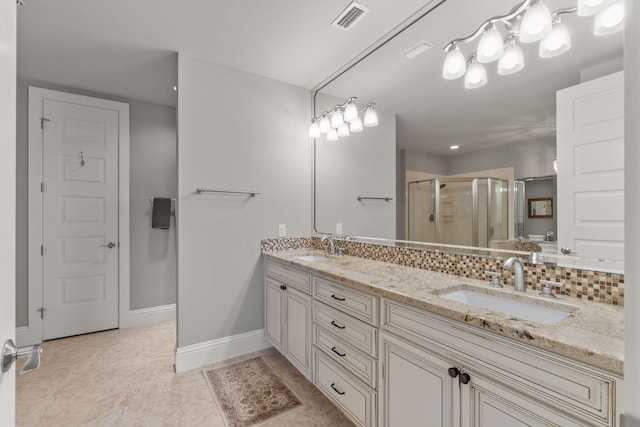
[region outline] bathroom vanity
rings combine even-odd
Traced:
[[[357,425],[403,427],[418,425],[469,426],[618,426],[623,377],[623,314],[620,308],[561,296],[550,302],[539,297],[536,292],[516,293],[513,289],[489,290],[487,282],[350,256],[330,256],[317,252],[290,251],[265,252],[265,333],[270,342],[283,354]],[[546,325],[447,299],[443,295],[459,289],[565,310],[569,313],[565,319]]]

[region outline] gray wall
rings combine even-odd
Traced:
[[[278,223],[287,224],[287,236],[308,236],[311,228],[311,143],[308,137],[308,124],[310,116],[310,94],[308,90],[179,54],[178,153],[179,201],[178,212],[178,346],[182,347],[263,328],[263,274],[260,239],[278,237]],[[198,186],[231,190],[254,190],[262,193],[254,197],[193,193]]]
[[[525,182],[525,212],[528,208],[527,199],[538,198],[543,198],[552,197],[553,218],[529,218],[527,213],[524,217],[524,236],[531,234],[545,234],[549,231],[553,231],[557,237],[557,223],[556,178],[546,179],[528,181]]]
[[[131,261],[130,308],[134,309],[176,303],[176,260],[173,239],[174,228],[170,232],[158,230],[150,231],[150,205],[148,199],[154,195],[175,197],[177,186],[176,157],[176,117],[175,108],[133,101],[117,97],[40,82],[18,79],[17,84],[17,150],[16,163],[17,167],[16,234],[16,323],[18,327],[28,325],[28,134],[28,85],[125,102],[130,104],[131,157],[130,162],[131,237]]]

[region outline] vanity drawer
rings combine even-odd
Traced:
[[[308,294],[311,294],[311,274],[288,266],[270,261],[266,261],[266,275],[280,282],[285,285],[293,287]]]
[[[377,361],[373,358],[361,352],[346,342],[337,337],[332,333],[314,324],[313,331],[313,341],[317,348],[321,349],[330,357],[369,386],[375,389],[377,384]]]
[[[354,317],[375,326],[378,326],[378,312],[379,298],[375,296],[347,288],[343,285],[322,278],[314,277],[314,297],[319,300],[344,312],[349,314]]]
[[[377,424],[375,415],[377,394],[322,352],[314,348],[314,384],[348,416],[353,421],[360,426],[373,427]]]
[[[351,344],[356,348],[375,358],[377,354],[377,328],[367,324],[322,303],[314,300],[313,303],[313,317],[315,325],[325,328],[341,339]]]
[[[590,425],[615,425],[616,385],[622,387],[622,379],[584,364],[474,327],[396,302],[383,299],[381,306],[381,329],[394,333],[422,346],[446,354],[451,354],[462,363],[461,368],[469,371],[473,379],[473,370],[502,383],[505,387],[534,396],[546,405],[580,418]]]

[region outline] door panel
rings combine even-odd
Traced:
[[[285,335],[286,343],[286,357],[308,378],[310,378],[311,351],[311,297],[303,294],[292,289],[288,288],[286,292],[286,331]]]
[[[283,331],[282,327],[283,323],[282,315],[283,299],[282,295],[281,284],[267,277],[265,280],[265,334],[267,338],[276,349],[281,352],[283,351]]]
[[[0,241],[0,290],[2,297],[0,301],[0,349],[7,338],[15,340],[15,231],[16,191],[16,146],[15,142],[16,116],[16,1],[3,1],[0,5],[0,47],[0,111],[0,179],[0,193],[3,197],[3,206],[0,210],[0,220],[4,225]],[[0,373],[0,426],[15,426],[15,365],[4,374]]]
[[[114,328],[118,325],[118,111],[49,99],[43,101],[43,170],[44,189],[43,194],[43,298],[44,314],[43,339],[49,339]],[[114,247],[109,247],[110,242],[116,243]]]

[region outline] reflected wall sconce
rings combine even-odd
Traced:
[[[594,35],[601,36],[612,34],[623,29],[625,15],[624,0],[578,0],[577,7],[561,9],[551,12],[543,0],[524,0],[505,15],[492,17],[483,22],[474,33],[464,38],[452,40],[444,49],[446,55],[443,65],[442,74],[444,79],[451,80],[464,76],[465,88],[472,89],[482,87],[488,82],[484,65],[498,60],[498,74],[503,75],[514,74],[524,68],[524,57],[521,45],[540,41],[538,53],[541,58],[552,58],[563,54],[571,48],[571,37],[569,29],[562,21],[562,15],[576,12],[580,16],[595,16],[593,29]],[[460,47],[477,39],[480,38],[477,48],[466,60]]]
[[[353,133],[361,132],[366,127],[373,127],[378,125],[378,117],[375,108],[375,103],[369,103],[363,108],[359,110],[355,102],[356,97],[350,97],[342,104],[337,104],[329,111],[324,111],[317,117],[312,118],[309,128],[309,137],[314,139],[319,138],[322,134],[326,134],[326,141],[335,141],[342,137],[346,137]],[[362,119],[360,113],[365,113]]]

